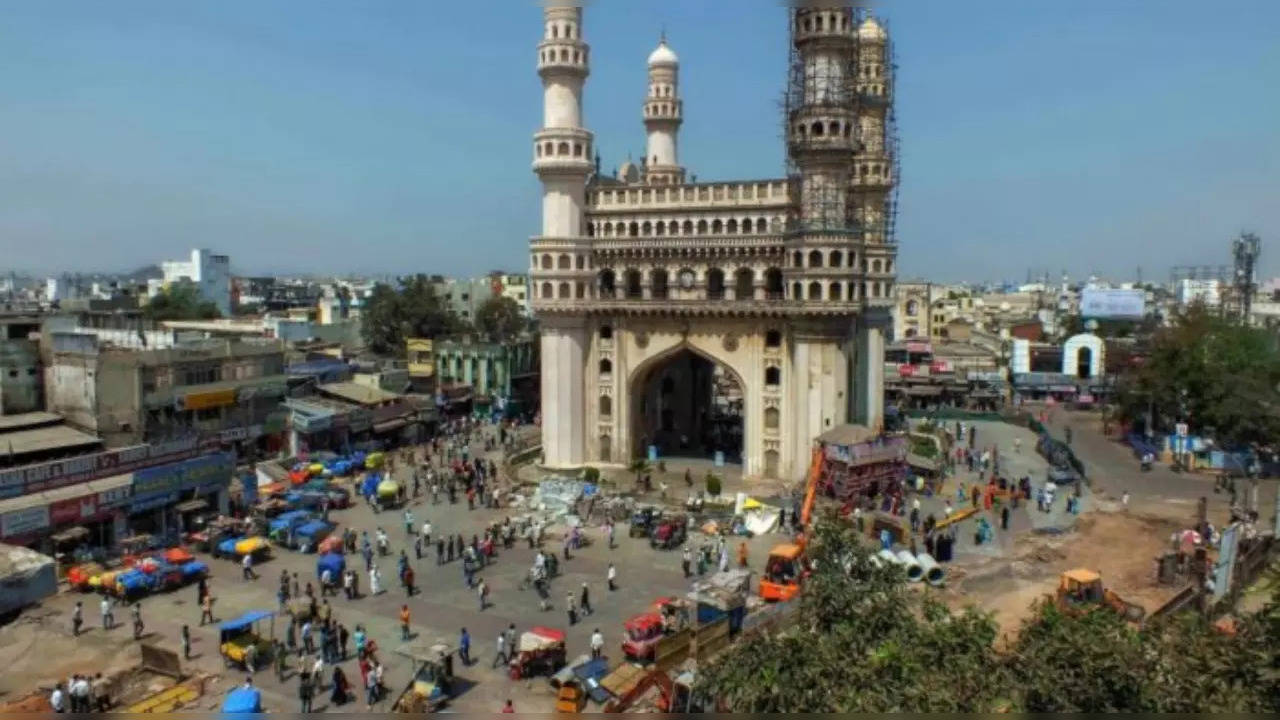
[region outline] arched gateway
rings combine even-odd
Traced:
[[[615,173],[602,171],[580,109],[590,58],[581,8],[557,2],[544,8],[544,35],[536,55],[544,92],[544,124],[534,137],[533,167],[543,185],[543,228],[530,242],[532,307],[541,324],[541,412],[545,463],[556,468],[629,463],[653,445],[665,456],[709,456],[720,450],[746,474],[793,478],[804,474],[814,438],[831,427],[851,421],[879,429],[883,412],[883,332],[889,324],[895,250],[891,222],[896,169],[892,131],[892,65],[887,32],[866,10],[825,6],[790,10],[794,77],[786,93],[788,177],[726,182],[691,182],[679,162],[677,137],[683,115],[677,54],[663,41],[648,59],[648,93],[641,113],[648,139],[642,165],[627,163]]]

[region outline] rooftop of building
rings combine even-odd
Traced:
[[[49,425],[49,426],[19,429],[0,433],[0,452],[15,457],[27,454],[76,449],[89,449],[100,445],[101,441],[98,437],[79,431],[64,425]]]
[[[15,431],[29,429],[61,423],[64,418],[54,413],[42,411],[33,412],[7,415],[0,415],[0,435]]]
[[[323,393],[344,400],[363,405],[377,405],[400,399],[401,395],[376,388],[351,382],[319,384],[318,389]]]

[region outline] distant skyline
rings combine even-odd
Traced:
[[[0,41],[0,272],[127,271],[208,247],[231,256],[235,273],[428,273],[463,275],[527,267],[527,239],[540,228],[539,183],[530,170],[531,134],[540,125],[542,93],[533,58],[541,34],[540,8],[530,0],[485,5],[384,0],[229,0],[215,4],[144,0],[32,0],[7,4]],[[902,174],[898,229],[901,276],[948,281],[1023,281],[1028,269],[1130,279],[1140,265],[1145,279],[1163,281],[1174,264],[1229,264],[1230,241],[1243,229],[1262,236],[1261,278],[1280,272],[1280,3],[1268,0],[1029,3],[1022,0],[890,0],[879,3],[896,43]],[[597,2],[587,6],[584,35],[593,48],[584,111],[607,172],[643,150],[644,61],[663,28],[680,58],[685,117],[680,139],[681,160],[700,181],[780,177],[784,171],[778,103],[786,73],[786,11],[774,0]]]

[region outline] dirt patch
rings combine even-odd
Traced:
[[[106,676],[121,675],[140,665],[140,654],[127,629],[118,628],[107,636],[97,629],[87,629],[76,639],[70,635],[67,618],[54,610],[36,613],[24,613],[19,619],[0,629],[0,666],[6,670],[0,674],[0,701],[13,702],[37,690],[51,690],[55,682],[64,681],[74,673]]]
[[[1011,558],[988,558],[958,566],[951,570],[947,601],[954,607],[973,605],[993,613],[1002,634],[1015,635],[1023,620],[1030,616],[1032,602],[1054,592],[1060,572],[1083,566],[1101,573],[1105,585],[1127,600],[1144,606],[1149,612],[1160,606],[1181,588],[1159,585],[1156,578],[1156,559],[1168,546],[1168,537],[1180,527],[1173,520],[1127,513],[1093,513],[1079,519],[1073,531],[1059,535],[1027,535],[1018,539]]]

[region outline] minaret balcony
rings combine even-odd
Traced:
[[[589,72],[589,46],[583,42],[568,40],[552,40],[541,43],[537,49],[539,75],[545,78],[551,75],[567,75],[585,77]]]

